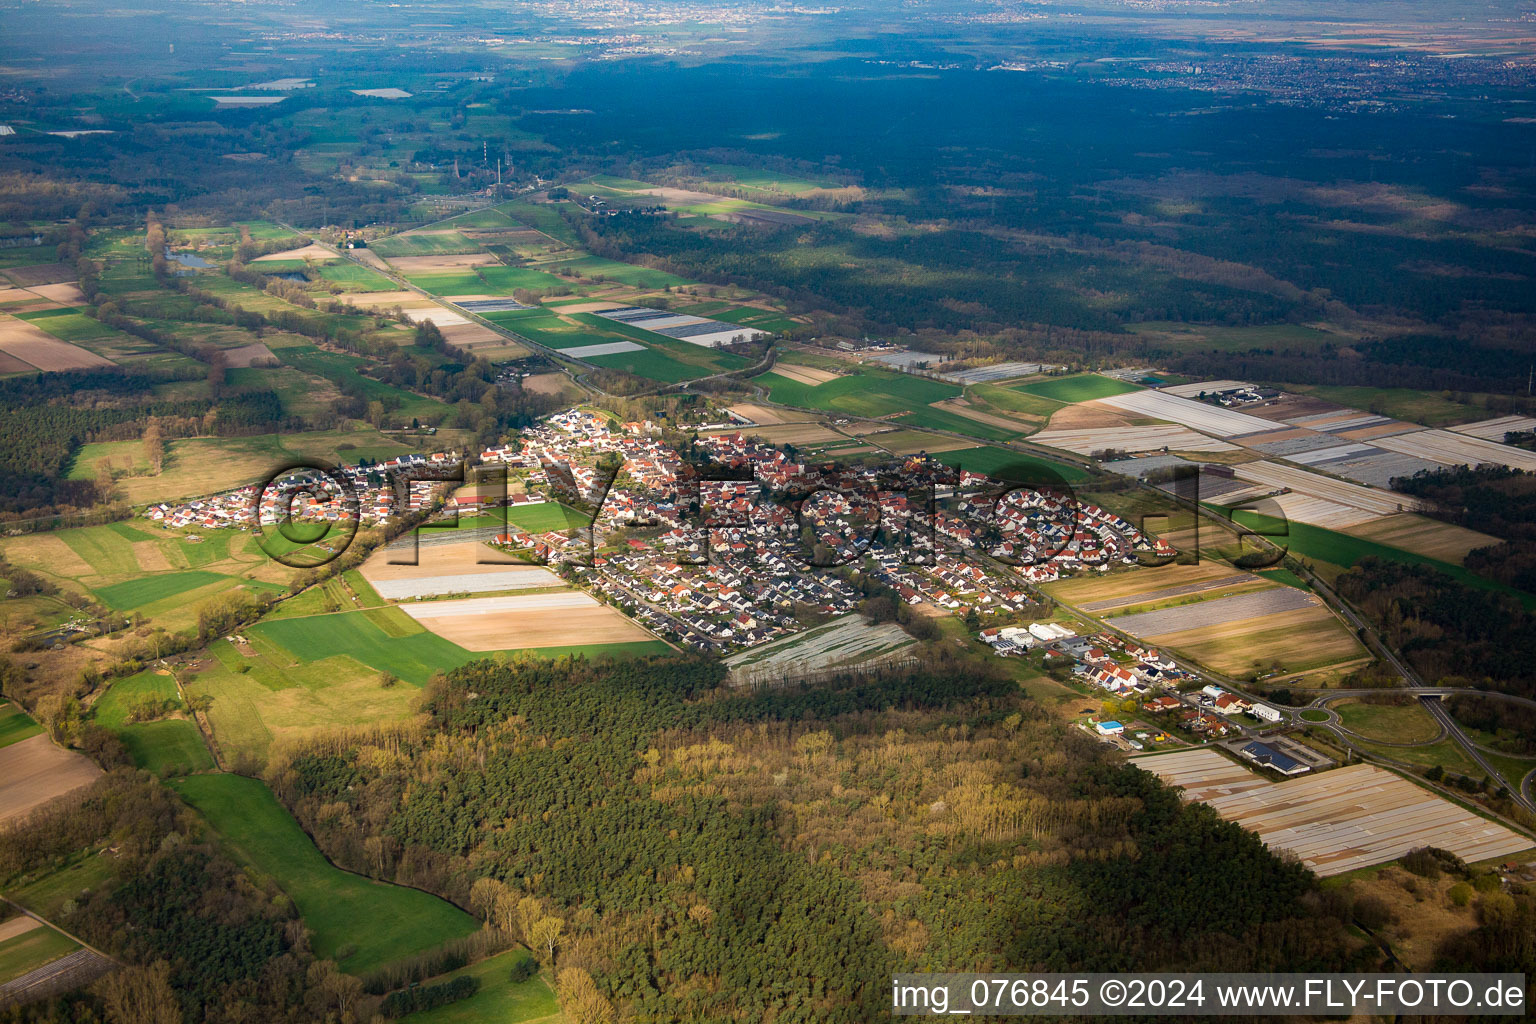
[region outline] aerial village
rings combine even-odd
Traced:
[[[172,529],[266,529],[293,521],[369,526],[423,511],[492,546],[559,569],[562,575],[676,645],[728,656],[807,630],[806,613],[822,618],[852,612],[870,592],[869,581],[924,614],[976,615],[980,638],[1001,658],[1040,652],[1069,662],[1076,677],[1115,699],[1142,701],[1147,713],[1176,713],[1184,730],[1217,738],[1244,731],[1231,716],[1269,711],[1219,689],[1186,696],[1173,687],[1197,676],[1164,653],[1107,632],[1083,635],[1060,623],[1039,621],[1037,584],[1174,555],[1174,548],[1107,510],[1041,489],[1010,488],[969,471],[942,480],[926,502],[911,484],[928,478],[917,456],[884,480],[872,469],[804,465],[777,448],[729,431],[698,439],[708,473],[660,440],[656,425],[637,421],[612,429],[609,419],[573,408],[523,431],[515,442],[484,448],[465,470],[463,452],[413,453],[336,471],[353,496],[345,497],[336,479],[304,467],[276,475],[263,489],[253,485],[206,499],[148,507],[144,517]],[[526,511],[557,505],[588,526],[550,528]],[[1133,749],[1140,745],[1111,720],[1094,726],[1100,739]]]

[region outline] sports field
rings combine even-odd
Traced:
[[[345,872],[330,864],[267,787],[257,780],[226,774],[211,774],[177,780],[172,785],[208,821],[237,857],[275,881],[293,900],[311,933],[315,951],[321,958],[335,959],[344,946],[356,950],[337,962],[344,971],[357,974],[436,947],[477,930],[479,923],[470,915],[426,892],[376,881]]]
[[[1135,385],[1096,374],[1082,374],[1030,382],[1015,386],[1009,390],[1062,403],[1077,403],[1142,390]]]

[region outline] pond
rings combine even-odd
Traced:
[[[167,247],[165,251],[166,258],[187,267],[200,269],[214,268],[214,264],[193,253],[174,253]]]

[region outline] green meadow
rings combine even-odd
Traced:
[[[335,656],[346,656],[377,671],[388,672],[409,683],[423,685],[435,671],[453,669],[484,655],[477,655],[428,631],[398,609],[389,607],[299,618],[269,619],[249,628],[246,632],[269,640],[292,654],[299,662],[312,662]]]
[[[442,1007],[409,1015],[401,1019],[407,1024],[514,1024],[554,1017],[561,1012],[556,997],[542,976],[537,975],[513,984],[510,974],[513,967],[533,956],[526,950],[515,948],[432,980],[433,985],[463,976],[475,977],[481,983],[476,995]]]
[[[771,400],[778,403],[829,412],[842,412],[865,417],[877,418],[924,410],[931,403],[959,396],[961,389],[953,385],[912,375],[861,368],[856,372],[843,375],[817,385],[810,385],[781,376],[771,371],[754,378],[754,383],[767,387]]]
[[[44,729],[14,703],[0,701],[0,748],[41,733]]]
[[[172,785],[205,819],[236,857],[272,879],[292,898],[311,934],[315,951],[321,958],[336,959],[343,970],[357,975],[436,947],[477,930],[478,922],[465,912],[426,892],[373,880],[338,869],[328,861],[262,782],[236,775],[214,774],[177,779]]]
[[[942,464],[988,475],[1001,480],[1016,483],[1046,483],[1061,480],[1072,483],[1089,479],[1091,474],[1080,467],[1051,461],[1011,450],[993,447],[980,447],[969,449],[940,453],[932,456]]]
[[[1011,390],[1064,403],[1076,403],[1143,390],[1135,385],[1096,374],[1081,374],[1071,376],[1042,380],[1015,386]]]
[[[558,530],[582,529],[589,525],[589,518],[557,502],[550,501],[542,504],[513,506],[506,509],[506,519],[525,530],[536,533]]]

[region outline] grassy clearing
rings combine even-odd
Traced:
[[[239,858],[274,880],[294,901],[312,935],[313,946],[321,958],[335,959],[349,946],[354,951],[337,961],[344,971],[363,973],[391,962],[435,948],[452,939],[472,933],[479,925],[470,915],[430,894],[346,873],[329,863],[261,781],[218,773],[178,780],[172,785],[199,812]]]
[[[489,1022],[512,1024],[555,1016],[560,1012],[557,999],[542,976],[537,975],[515,984],[509,978],[514,965],[533,957],[527,950],[516,949],[507,951],[473,965],[434,979],[433,984],[465,976],[476,977],[481,983],[475,996],[436,1009],[409,1015],[402,1020],[407,1024],[483,1024]]]
[[[108,689],[92,705],[93,719],[101,726],[116,730],[128,724],[130,709],[134,701],[141,698],[152,697],[179,703],[175,680],[168,674],[163,675],[154,670],[146,670],[134,675],[115,680],[109,684]]]
[[[1431,745],[1418,747],[1395,747],[1363,742],[1358,745],[1368,751],[1390,759],[1424,768],[1439,766],[1447,771],[1479,779],[1485,775],[1453,740],[1447,739]]]
[[[1350,701],[1341,701],[1333,704],[1332,709],[1337,712],[1344,726],[1365,739],[1394,743],[1429,742],[1440,733],[1438,725],[1429,714],[1415,703],[1403,706],[1372,704]]]
[[[17,705],[9,702],[0,702],[0,748],[41,733],[43,729]]]
[[[1135,385],[1096,374],[1082,374],[1033,382],[1016,386],[1010,390],[1023,394],[1032,395],[1067,404],[1077,403],[1142,390]]]
[[[126,726],[117,732],[136,766],[162,777],[177,776],[212,770],[216,766],[195,724],[185,719],[168,719]]]
[[[57,916],[66,901],[79,898],[85,891],[93,891],[111,880],[113,875],[111,854],[102,855],[99,851],[89,850],[75,856],[63,866],[36,877],[26,879],[20,884],[8,886],[4,895],[44,918]]]
[[[391,416],[402,421],[414,418],[435,423],[447,413],[447,406],[435,399],[424,397],[365,376],[357,371],[360,366],[368,365],[368,360],[346,354],[324,351],[309,343],[293,343],[273,348],[274,353],[283,363],[341,386],[354,386],[360,388],[369,400],[398,400],[399,406]]]

